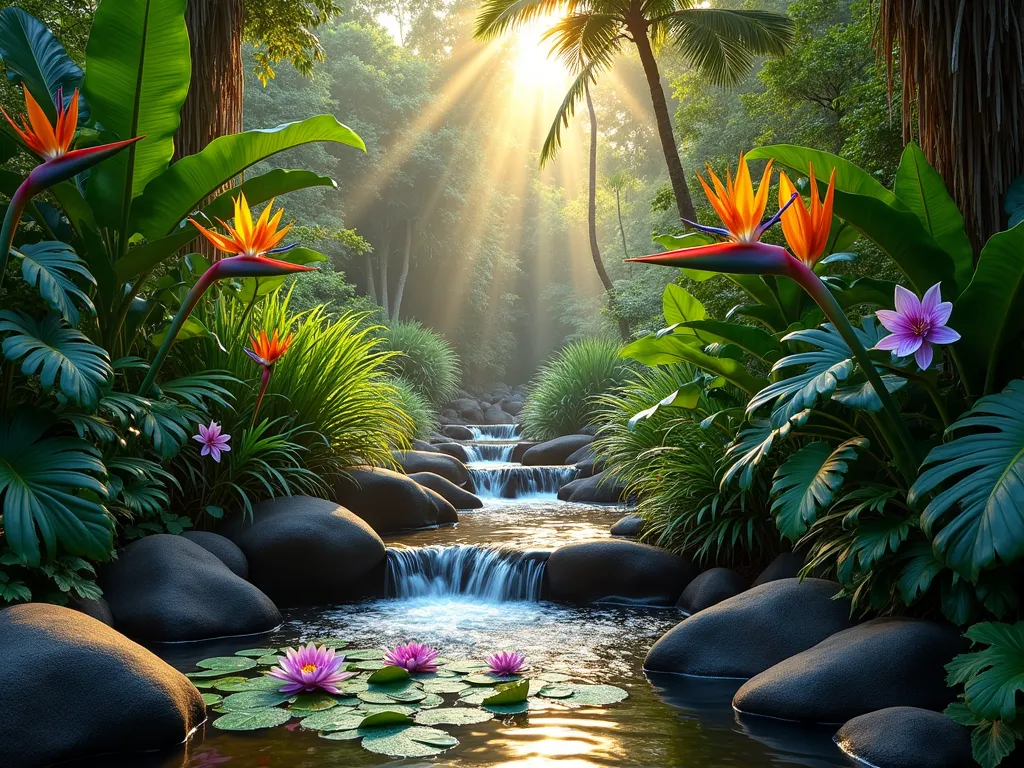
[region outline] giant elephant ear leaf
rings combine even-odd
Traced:
[[[62,394],[74,402],[91,408],[97,403],[100,385],[107,381],[113,373],[106,350],[91,343],[84,334],[65,325],[60,315],[53,312],[38,320],[20,311],[1,311],[0,316],[0,333],[9,333],[0,346],[5,357],[13,362],[22,361],[22,373],[28,376],[38,375],[44,389],[51,390],[59,387]]]
[[[70,99],[74,90],[79,88],[84,75],[82,69],[75,63],[45,24],[22,9],[11,6],[0,11],[0,60],[3,61],[9,81],[23,84],[34,96],[53,124],[56,119],[55,100],[62,88],[65,99]],[[79,100],[79,124],[85,123],[90,116],[88,103],[83,99]]]
[[[910,504],[917,504],[928,494],[949,482],[953,483],[932,497],[922,513],[922,527],[933,540],[933,546],[949,567],[974,581],[980,571],[997,561],[1008,566],[1024,555],[1024,380],[1014,380],[1000,393],[984,397],[947,429],[946,434],[967,433],[931,450],[922,466],[928,468],[919,476],[908,497]]]
[[[815,521],[820,511],[830,506],[835,494],[842,485],[850,465],[856,459],[858,450],[866,449],[870,443],[863,437],[856,437],[846,441],[833,450],[827,443],[816,441],[806,445],[789,457],[783,465],[776,471],[772,488],[772,511],[781,534],[793,541],[800,538]]]
[[[69,553],[104,560],[108,558],[113,545],[113,520],[101,504],[81,495],[83,491],[102,497],[106,495],[106,486],[100,479],[106,472],[98,450],[78,437],[46,437],[47,422],[41,415],[28,411],[20,411],[8,422],[0,423],[0,494],[2,498],[4,536],[9,546],[22,561],[30,565],[38,565],[41,560],[40,538],[49,556],[55,555],[58,547]]]
[[[27,245],[15,252],[22,260],[22,273],[25,281],[37,288],[41,296],[50,308],[58,312],[69,325],[77,326],[79,319],[79,304],[91,314],[95,315],[95,308],[89,296],[74,282],[74,278],[95,285],[95,281],[87,267],[70,246],[57,241],[45,241],[32,245]]]

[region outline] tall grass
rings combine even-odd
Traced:
[[[543,366],[531,383],[528,396],[521,414],[524,435],[531,440],[548,440],[562,435],[574,433],[597,424],[600,410],[596,398],[626,383],[630,365],[618,355],[621,348],[618,342],[603,338],[592,338],[571,342]]]
[[[735,488],[721,488],[722,460],[730,437],[715,428],[701,428],[701,418],[733,403],[702,396],[696,410],[662,409],[630,429],[628,419],[695,379],[699,372],[685,364],[635,370],[627,384],[599,398],[599,419],[604,423],[593,446],[597,456],[626,482],[629,493],[638,495],[638,511],[645,520],[643,540],[690,556],[702,565],[746,566],[763,564],[780,551],[780,539],[768,506],[768,487],[763,483],[743,492]],[[720,398],[729,399],[731,394],[719,390]]]
[[[411,427],[407,437],[425,439],[438,427],[438,413],[436,409],[421,393],[412,383],[401,377],[395,377],[391,382],[397,393],[397,405],[409,415]]]
[[[416,321],[392,321],[382,332],[382,343],[384,349],[398,354],[389,361],[395,375],[404,379],[414,386],[427,401],[437,407],[443,406],[455,397],[461,381],[460,358],[445,337]]]

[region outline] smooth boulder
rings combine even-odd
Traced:
[[[384,544],[368,523],[344,507],[332,501],[304,496],[293,496],[267,500],[254,506],[251,520],[232,521],[231,537],[245,554],[249,562],[250,580],[282,606],[329,604],[380,593],[383,587],[383,565],[386,554]]]
[[[395,452],[394,457],[399,462],[406,474],[414,474],[420,472],[431,472],[442,476],[460,487],[466,487],[469,482],[469,473],[464,463],[458,459],[443,453],[436,453],[413,451],[406,452]]]
[[[155,534],[135,541],[120,551],[118,558],[103,568],[100,575],[100,583],[114,619],[116,629],[134,639],[162,642],[191,641],[264,632],[274,629],[282,622],[281,616],[272,600],[255,585],[236,575],[215,555],[183,536],[168,534]]]
[[[49,604],[27,603],[0,610],[0,670],[0,705],[5,715],[0,721],[0,765],[22,768],[35,768],[69,760],[109,754],[160,750],[177,746],[206,719],[206,708],[198,691],[184,675],[129,638],[81,612]]]
[[[458,522],[458,512],[454,505],[450,502],[440,493],[428,487],[423,487],[424,491],[435,507],[438,525],[451,525]]]
[[[944,666],[958,654],[967,650],[968,644],[955,627],[925,620],[902,617],[888,617],[872,620],[833,635],[814,646],[790,657],[748,680],[736,693],[732,705],[740,712],[802,722],[842,723],[859,715],[893,706],[909,706],[940,710],[953,701],[954,691],[946,685]]]
[[[606,472],[603,472],[572,481],[567,498],[562,499],[570,502],[600,504],[616,504],[626,500],[627,489],[624,482],[615,475]],[[560,490],[559,498],[562,498],[563,489]]]
[[[216,533],[204,531],[186,531],[181,535],[202,547],[216,556],[234,573],[244,579],[248,579],[248,562],[245,555],[239,547],[229,539]]]
[[[838,583],[816,579],[783,579],[752,588],[685,619],[658,640],[648,654],[644,666],[646,670],[704,677],[749,678],[851,626],[850,603],[848,599],[832,599],[839,591]]]
[[[703,572],[687,585],[680,598],[677,605],[681,611],[688,615],[692,615],[735,596],[747,589],[747,584],[741,575],[728,568],[716,567]]]
[[[835,735],[835,742],[845,753],[865,764],[882,768],[927,768],[969,766],[974,764],[972,759],[970,731],[939,712],[913,707],[891,707],[858,716],[845,723]]]
[[[611,526],[610,531],[611,535],[620,537],[635,538],[639,536],[642,531],[644,521],[641,515],[633,513],[623,516]]]
[[[779,555],[757,576],[752,585],[756,587],[771,581],[798,577],[800,572],[804,566],[805,559],[802,554],[787,552]]]
[[[68,602],[67,607],[74,610],[79,611],[97,620],[110,627],[114,627],[114,619],[108,603],[102,596],[97,598],[81,598],[73,593],[68,596]]]
[[[448,438],[454,440],[461,440],[466,441],[474,439],[474,434],[472,430],[465,426],[461,425],[449,424],[441,427],[441,433]]]
[[[564,465],[569,456],[581,448],[592,443],[595,437],[588,435],[576,434],[564,436],[536,444],[525,451],[522,457],[522,464],[529,466],[539,466]]]
[[[462,444],[454,442],[447,442],[445,443],[440,443],[434,446],[436,452],[448,455],[464,463],[468,461],[468,455],[466,449]]]
[[[443,523],[436,502],[426,489],[408,476],[385,469],[360,467],[347,470],[346,476],[338,479],[334,486],[334,500],[368,523],[377,534],[383,534],[434,527]]]
[[[477,509],[482,507],[483,503],[479,497],[463,489],[437,474],[428,472],[422,472],[409,475],[418,484],[439,494],[451,504],[456,509]]]
[[[522,463],[525,453],[539,443],[531,441],[523,441],[516,444],[511,455],[511,462],[516,463]]]
[[[698,573],[696,567],[686,559],[660,548],[620,539],[604,539],[570,544],[556,549],[551,553],[545,573],[545,594],[550,600],[578,604],[584,604],[602,601],[666,605],[674,604],[685,587]]]

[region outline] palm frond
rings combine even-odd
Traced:
[[[493,39],[507,32],[512,31],[537,18],[564,11],[566,4],[559,0],[484,0],[477,14],[474,27],[474,37],[481,39]]]
[[[542,167],[555,157],[561,145],[561,132],[563,127],[567,127],[575,112],[578,103],[584,98],[587,86],[595,82],[598,73],[608,67],[611,61],[604,63],[600,60],[592,60],[585,65],[571,85],[557,111],[541,150],[540,161]]]
[[[618,39],[621,34],[623,22],[619,16],[612,14],[598,14],[589,12],[569,15],[560,20],[543,34],[542,41],[552,40],[552,51],[565,65],[569,71],[578,72],[582,70],[588,61],[599,60],[609,64],[611,59],[619,50]]]

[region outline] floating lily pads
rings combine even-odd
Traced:
[[[202,670],[200,671],[194,671],[186,673],[186,677],[193,679],[199,679],[223,677],[231,673],[233,670]]]
[[[499,676],[491,673],[483,674],[477,673],[464,676],[462,680],[472,685],[479,686],[493,686],[500,683],[511,682],[519,678],[517,676],[511,677]]]
[[[489,712],[500,715],[511,715],[524,713],[528,711],[529,705],[527,701],[523,701],[518,703],[506,704],[485,704],[484,709]]]
[[[330,637],[328,638],[320,638],[307,641],[307,643],[312,643],[316,646],[323,646],[329,649],[341,649],[346,647],[350,642],[342,638]]]
[[[350,669],[370,671],[382,670],[386,666],[382,661],[370,660],[366,660],[364,661],[358,661],[350,665]]]
[[[628,697],[628,692],[624,689],[608,685],[572,684],[564,687],[572,688],[572,695],[559,700],[559,703],[572,707],[589,706],[605,706],[622,701]]]
[[[418,712],[414,717],[416,723],[429,726],[440,725],[469,725],[485,722],[493,718],[493,714],[473,707],[449,707]]]
[[[388,694],[372,691],[365,691],[357,694],[357,698],[361,701],[372,704],[389,704],[395,702]]]
[[[259,658],[260,657],[270,655],[275,655],[278,653],[278,649],[274,648],[258,648],[254,649],[245,649],[236,651],[234,655],[238,656]]]
[[[353,712],[350,708],[335,707],[331,709],[313,713],[303,718],[300,723],[300,728],[321,731],[340,731],[356,729],[365,718],[365,714]]]
[[[350,679],[337,686],[342,693],[349,695],[354,695],[358,693],[369,689],[369,685],[365,679]]]
[[[289,721],[292,716],[288,711],[278,708],[262,708],[264,709],[230,712],[213,721],[213,726],[221,730],[240,731],[249,731],[279,726]]]
[[[428,680],[423,682],[423,690],[429,693],[440,694],[452,694],[459,693],[470,688],[469,684],[460,679],[454,678],[440,678],[442,679]]]
[[[425,757],[439,754],[458,745],[458,739],[438,729],[421,726],[397,725],[393,726],[359,730],[365,733],[362,743],[363,748],[372,752],[398,758]]]
[[[220,691],[231,692],[237,692],[235,686],[244,686],[247,682],[247,678],[236,676],[229,676],[220,678],[207,682],[206,685]],[[238,687],[237,690],[245,690],[245,688]]]
[[[243,711],[277,707],[282,704],[288,702],[293,695],[285,694],[269,691],[246,691],[232,694],[226,697],[221,705],[226,711],[231,712]]]
[[[462,661],[447,662],[443,669],[462,674],[468,674],[488,669],[488,665],[481,662],[464,660]]]
[[[202,693],[201,696],[204,703],[208,706],[217,706],[223,701],[223,697],[217,694],[211,693]]]
[[[261,656],[256,661],[257,664],[261,666],[273,666],[279,664],[282,658],[280,655],[271,654],[269,655]]]
[[[356,740],[362,738],[364,735],[357,730],[344,730],[342,731],[336,731],[320,734],[321,738],[338,741]]]
[[[546,672],[535,675],[537,679],[551,683],[560,683],[569,681],[571,677],[562,673]]]
[[[224,678],[224,681],[215,681],[214,686],[218,691],[231,692],[254,691],[258,690],[267,691],[278,691],[285,683],[282,681],[265,675],[261,675],[256,677],[247,679],[238,677]]]
[[[485,699],[482,703],[485,705],[500,705],[515,704],[521,702],[525,702],[529,694],[530,685],[530,681],[526,679],[522,679],[518,681],[497,686],[496,691],[493,695]]]
[[[385,666],[380,669],[373,672],[367,680],[368,683],[385,684],[408,680],[411,674],[406,669],[396,666]]]
[[[315,712],[330,709],[339,705],[338,699],[329,694],[317,692],[298,693],[295,699],[289,706],[289,710],[294,711],[300,716],[305,712]]]
[[[365,716],[358,727],[363,728],[408,724],[413,722],[408,714],[394,710],[383,710]]]
[[[380,660],[383,659],[385,655],[384,651],[376,649],[357,649],[349,651],[345,651],[344,655],[346,660],[353,661]]]
[[[574,694],[574,689],[570,687],[557,685],[547,685],[540,689],[538,695],[547,698],[560,699],[569,697]]]
[[[366,715],[381,712],[397,712],[411,717],[416,711],[415,707],[395,703],[389,704],[381,704],[361,703],[357,711]]]
[[[479,706],[488,698],[496,694],[498,689],[491,687],[481,687],[477,688],[471,688],[460,693],[460,700],[468,704]]]
[[[223,656],[205,659],[196,663],[197,667],[220,674],[228,672],[238,672],[247,670],[257,667],[257,662],[247,657],[235,656]]]
[[[440,695],[432,693],[426,693],[423,699],[415,702],[417,708],[424,709],[438,707],[444,704],[444,700]]]

